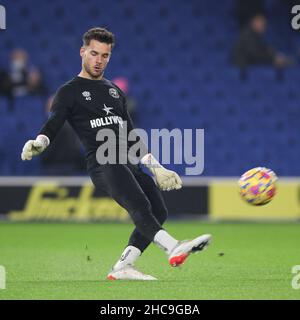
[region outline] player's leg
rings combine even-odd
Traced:
[[[184,263],[189,254],[194,252],[198,252],[207,247],[211,240],[211,235],[203,235],[193,240],[179,242],[170,236],[166,231],[162,229],[155,236],[153,241],[165,250],[169,258],[169,262],[171,266],[178,266]],[[168,212],[161,192],[154,182],[152,178],[141,170],[135,170],[134,168],[133,172],[137,180],[150,201],[152,207],[152,211],[154,215],[160,223],[162,225],[167,218]],[[137,228],[135,228],[130,238],[128,248],[132,248],[137,247],[143,252],[151,242],[142,235]],[[126,249],[125,249],[123,258],[126,255]]]
[[[166,221],[168,215],[168,211],[164,200],[161,192],[157,186],[152,178],[147,174],[140,170],[139,171],[135,170],[133,172],[139,184],[149,200],[151,205],[153,214],[161,225]],[[146,238],[139,232],[138,228],[135,228],[130,237],[128,245],[136,247],[142,252],[147,248],[152,241]]]
[[[125,165],[105,165],[90,171],[90,175],[95,187],[107,193],[123,207],[127,210],[130,216],[135,223],[136,227],[143,236],[149,243],[153,239],[155,234],[162,228],[160,224],[152,214],[152,210],[150,202],[141,188],[133,174]],[[132,246],[126,248],[117,264],[114,266],[113,271],[108,276],[109,279],[126,279],[155,280],[155,278],[151,276],[143,274],[133,268],[135,260],[140,256],[141,252],[138,248]]]
[[[142,189],[150,202],[153,214],[161,225],[166,221],[168,213],[162,194],[158,187],[156,185],[151,177],[140,170],[132,170],[133,173]],[[119,269],[127,265],[133,265],[143,252],[149,245],[152,241],[147,238],[135,227],[135,228],[131,235],[127,246],[124,250],[119,259],[114,266],[113,269]]]
[[[172,266],[177,266],[182,264],[186,259],[190,253],[200,251],[206,247],[209,244],[211,237],[210,235],[204,235],[190,241],[179,242],[168,234],[165,230],[161,229],[154,237],[154,242],[164,249],[169,257],[169,261]],[[165,222],[168,212],[161,192],[154,182],[153,179],[139,168],[129,166],[139,184],[150,202],[153,214],[161,225]],[[141,233],[137,227],[136,227],[130,237],[128,246],[126,247],[119,260],[115,265],[114,268],[119,268],[128,264],[133,264],[152,241],[151,241]]]
[[[175,258],[177,262],[172,264],[173,266],[181,264],[190,253],[198,250],[202,250],[208,243],[210,238],[203,238],[199,237],[192,242],[190,241],[184,244],[179,242],[166,232],[158,221],[154,216],[152,212],[152,208],[149,200],[139,184],[136,178],[130,170],[125,165],[106,165],[96,168],[90,172],[91,178],[96,187],[105,191],[122,206],[127,210],[135,224],[140,234],[151,242],[152,240],[160,247],[164,249],[171,259],[170,262]],[[140,254],[138,247],[137,250],[132,250],[132,251],[136,257]],[[128,269],[124,274],[128,274]],[[176,256],[172,253],[175,252]],[[145,278],[144,280],[149,280]]]
[[[120,205],[127,210],[136,227],[142,235],[151,241],[157,232],[163,228],[152,213],[152,208],[150,202],[132,172],[125,165],[118,164],[114,165],[103,165],[96,168],[89,173],[96,188],[103,190],[113,198]]]

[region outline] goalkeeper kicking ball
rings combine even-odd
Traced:
[[[276,187],[275,183],[277,179],[276,174],[271,170],[267,168],[261,167],[257,167],[252,169],[251,169],[244,173],[239,180],[238,185],[239,183],[239,191],[242,198],[244,200],[248,203],[256,206],[260,205],[264,205],[270,202],[274,196],[276,192]]]

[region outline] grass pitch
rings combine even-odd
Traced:
[[[292,267],[300,264],[300,224],[227,224],[195,222],[172,222],[165,224],[168,231],[179,239],[193,238],[203,233],[211,233],[214,239],[208,250],[195,255],[191,255],[183,266],[178,268],[170,267],[164,253],[152,244],[139,260],[136,266],[141,270],[158,278],[158,281],[145,282],[139,281],[107,281],[106,275],[123,250],[133,226],[128,224],[20,224],[0,223],[0,264],[6,268],[6,290],[0,290],[0,299],[95,299],[99,300],[132,299],[251,299],[300,299],[300,290],[292,289]]]

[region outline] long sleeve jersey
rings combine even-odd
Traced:
[[[53,102],[49,118],[40,131],[40,134],[46,135],[50,140],[51,144],[58,132],[63,125],[65,121],[68,121],[79,137],[85,149],[87,159],[88,169],[97,165],[96,156],[97,149],[104,141],[97,141],[96,138],[99,130],[106,129],[110,129],[116,134],[116,148],[118,149],[119,145],[120,129],[124,127],[126,121],[128,134],[133,128],[133,123],[127,110],[125,94],[119,88],[110,81],[106,79],[98,80],[91,80],[78,76],[61,86],[56,93]],[[127,151],[130,145],[128,145]]]

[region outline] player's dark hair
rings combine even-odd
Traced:
[[[114,46],[115,42],[114,34],[106,29],[105,28],[95,27],[90,29],[83,35],[83,44],[84,46],[88,46],[89,45],[91,40],[96,40],[103,43],[110,44],[112,45],[112,48]]]

